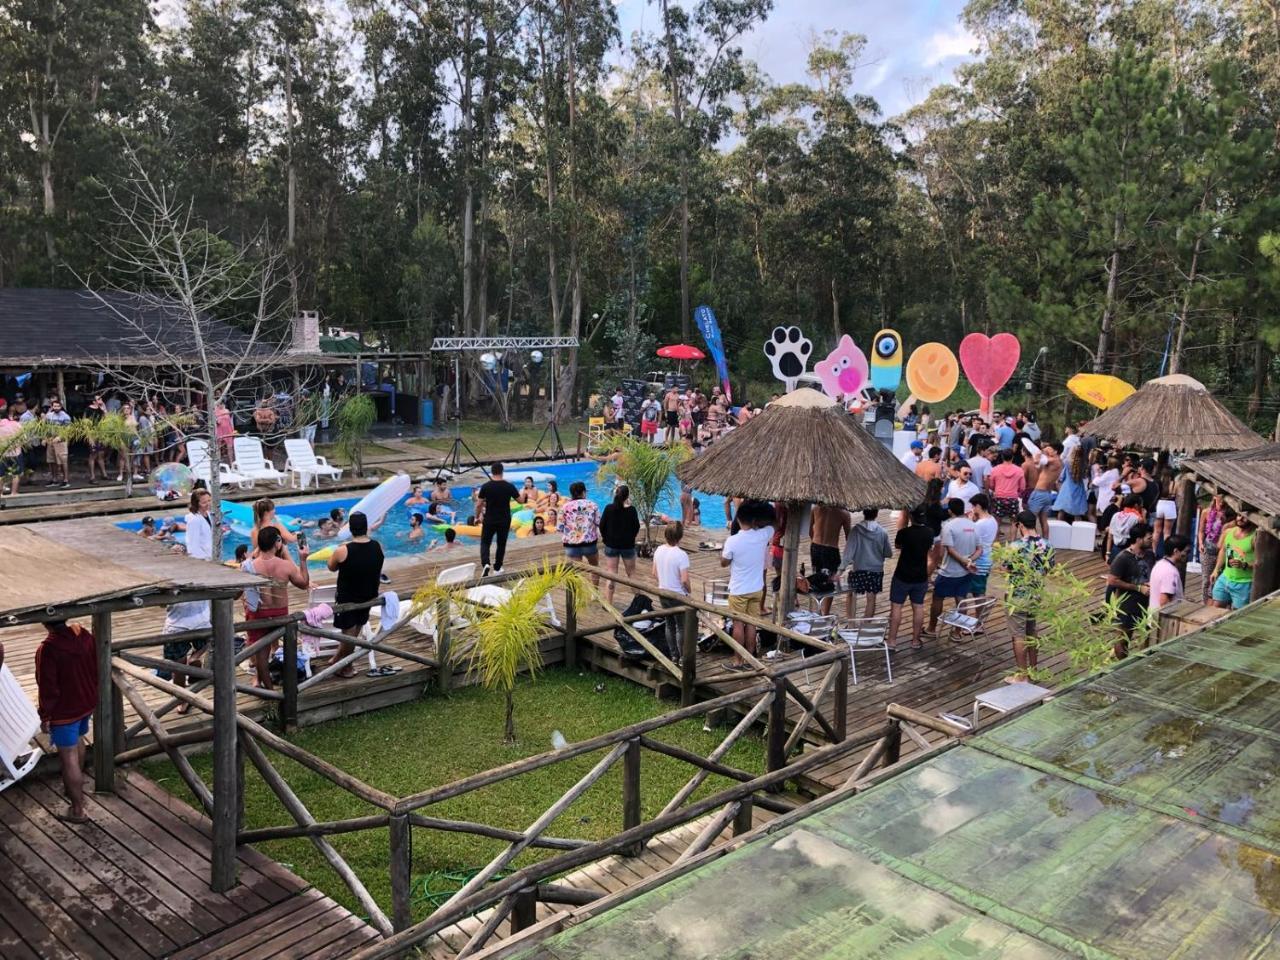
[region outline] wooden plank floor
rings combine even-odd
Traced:
[[[249,848],[239,849],[240,884],[225,894],[213,894],[208,887],[211,844],[209,822],[135,771],[120,778],[116,795],[90,795],[87,805],[91,823],[74,825],[56,819],[66,807],[60,781],[32,776],[0,793],[0,956],[9,960],[129,960],[149,958],[180,960],[264,960],[287,957],[303,960],[338,958],[378,937],[373,928],[265,856]]]
[[[557,884],[606,895],[633,886],[674,865],[679,857],[694,841],[705,826],[714,818],[715,814],[709,815],[654,837],[640,854],[634,857],[612,856],[558,878]],[[425,955],[433,960],[448,960],[459,952],[490,915],[490,911],[485,910],[444,930],[425,945]],[[753,810],[753,827],[763,826],[775,818],[776,814],[755,806]],[[539,922],[568,907],[538,903],[536,917]],[[510,921],[503,921],[487,944],[494,944],[512,934]],[[713,848],[733,838],[732,826],[728,824],[712,843]]]

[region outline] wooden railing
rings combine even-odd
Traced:
[[[294,745],[246,715],[235,713],[236,737],[229,751],[232,775],[239,783],[241,759],[247,757],[294,823],[249,830],[240,828],[239,787],[235,794],[233,843],[254,843],[303,836],[316,846],[384,936],[409,927],[413,828],[471,834],[506,842],[506,846],[439,909],[451,911],[457,903],[485,904],[502,900],[500,920],[479,930],[463,956],[482,945],[506,915],[515,911],[520,897],[582,904],[595,896],[591,892],[541,884],[556,871],[538,872],[528,890],[488,899],[488,884],[527,848],[538,847],[586,857],[585,862],[616,853],[638,854],[652,835],[707,813],[706,801],[690,805],[689,800],[710,775],[736,782],[716,806],[721,830],[732,821],[736,832],[749,828],[751,805],[783,813],[795,805],[768,793],[815,764],[812,754],[789,766],[784,760],[785,731],[775,704],[787,697],[784,672],[774,683],[762,683],[549,752],[403,797],[394,797]],[[524,830],[427,815],[424,808],[585,755],[604,751],[603,757]],[[197,801],[217,823],[220,803],[149,708],[140,688],[150,686],[217,719],[217,705],[194,691],[163,680],[121,656],[112,660],[112,681],[139,713]],[[623,765],[620,834],[629,837],[625,844],[548,835],[548,827],[617,765]],[[389,868],[393,910],[389,919],[329,840],[332,835],[382,828],[390,828]],[[373,812],[320,822],[267,758],[266,749],[282,754],[373,808]],[[667,802],[651,830],[641,830],[642,756],[645,751],[682,761],[692,767],[692,775]],[[722,712],[742,704],[747,713],[706,757],[657,738],[660,730],[688,720]],[[724,764],[723,757],[767,710],[770,718],[766,775]],[[705,849],[721,832],[707,827],[694,844]],[[829,747],[842,753],[870,741],[870,737]],[[215,745],[215,788],[222,760]]]

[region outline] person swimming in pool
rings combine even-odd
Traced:
[[[410,529],[406,536],[409,541],[417,541],[422,539],[424,535],[423,521],[424,515],[419,512],[414,512],[410,518]]]
[[[405,502],[406,506],[412,506],[424,504],[429,502],[427,498],[423,496],[420,485],[415,484],[411,487],[410,496]]]
[[[516,497],[518,503],[529,505],[533,505],[539,498],[539,493],[531,476],[525,476],[523,486]]]

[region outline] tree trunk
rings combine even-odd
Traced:
[[[209,491],[211,495],[210,517],[212,528],[212,562],[221,562],[223,540],[219,470],[223,461],[217,433],[217,401],[212,377],[207,371],[202,379],[202,388],[204,392],[206,405],[206,424],[204,432],[208,449]],[[256,548],[256,544],[251,544],[251,551]]]
[[[580,337],[583,305],[582,278],[578,244],[579,225],[577,215],[576,164],[576,22],[574,14],[574,0],[562,0],[565,19],[568,137],[567,164],[566,169],[570,207],[568,223],[570,303],[570,319],[568,336]],[[562,372],[561,385],[556,398],[562,409],[557,412],[557,419],[563,419],[568,410],[567,403],[572,399],[577,370],[578,350],[570,348],[568,363]]]
[[[1123,221],[1118,211],[1114,218],[1113,239],[1113,247],[1108,266],[1108,283],[1099,336],[1097,353],[1094,358],[1094,373],[1104,373],[1115,317],[1115,308],[1118,290],[1118,276],[1120,268],[1120,252],[1119,245]]]
[[[689,245],[689,210],[688,157],[689,143],[684,121],[684,109],[675,40],[669,14],[669,0],[661,0],[661,6],[670,77],[673,115],[680,143],[678,154],[680,202],[680,236],[679,253],[681,300],[681,319],[682,342],[688,342],[690,334]]]
[[[830,280],[830,292],[834,341],[838,342],[841,336],[840,313],[840,304],[836,278],[833,275]]]
[[[1203,236],[1198,236],[1194,245],[1191,259],[1189,272],[1179,313],[1177,333],[1174,346],[1170,360],[1169,373],[1176,374],[1180,372],[1180,362],[1187,325],[1190,298],[1197,275],[1198,259],[1202,244]],[[1207,195],[1202,201],[1200,210],[1202,215],[1206,207],[1207,201]]]
[[[505,693],[504,743],[509,745],[515,743],[514,710],[514,701],[513,690],[507,689]]]

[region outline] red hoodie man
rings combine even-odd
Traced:
[[[69,812],[59,815],[60,819],[77,823],[86,821],[83,784],[84,738],[89,732],[89,720],[97,704],[99,678],[95,638],[88,630],[62,621],[44,623],[49,634],[36,650],[35,663],[39,702],[38,709],[43,729],[49,733],[61,759],[63,780],[71,807]]]

